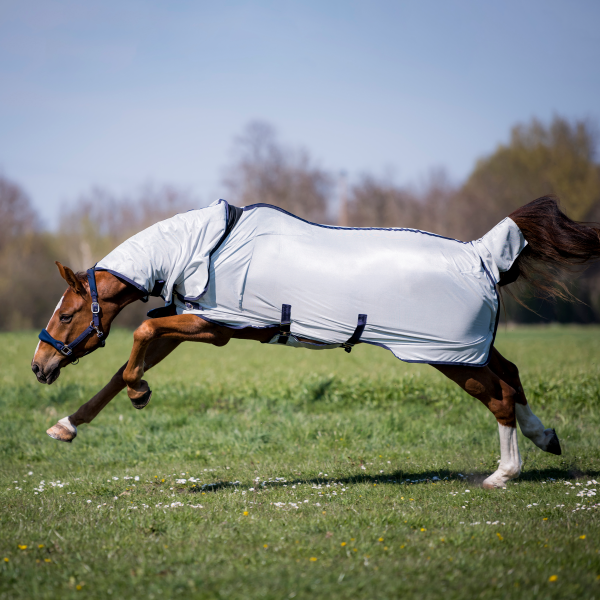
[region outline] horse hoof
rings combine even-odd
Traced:
[[[153,392],[149,388],[145,394],[136,400],[132,399],[131,400],[133,407],[140,410],[147,406],[149,403]]]
[[[552,429],[552,436],[547,444],[546,452],[551,453],[555,455],[561,455],[562,453],[560,444],[559,439],[554,429]]]
[[[73,430],[70,429],[59,421],[45,432],[52,438],[57,440],[66,442],[71,443],[77,435],[77,431],[75,427],[71,425]]]

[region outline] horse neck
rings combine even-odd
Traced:
[[[121,280],[114,275],[106,271],[96,271],[96,277],[99,300],[103,313],[109,321],[106,325],[110,325],[112,321],[120,312],[124,308],[128,305],[144,297],[143,293],[133,285]]]

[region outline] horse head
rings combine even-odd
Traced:
[[[60,274],[69,286],[59,301],[47,326],[40,334],[40,339],[32,361],[32,369],[40,383],[51,384],[58,378],[61,369],[71,363],[103,346],[113,320],[123,307],[130,302],[140,297],[139,292],[132,298],[131,291],[124,293],[129,286],[107,272],[98,272],[98,288],[94,269],[90,269],[87,274],[75,274],[71,269],[56,261]]]

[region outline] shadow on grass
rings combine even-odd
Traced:
[[[188,489],[191,493],[204,492],[216,492],[221,489],[235,487],[244,487],[248,486],[260,489],[264,481],[265,487],[274,488],[301,484],[324,485],[333,482],[344,485],[371,484],[413,485],[433,483],[444,481],[455,481],[479,485],[490,475],[492,471],[470,473],[466,475],[453,471],[446,470],[434,471],[429,470],[416,472],[396,471],[392,473],[375,475],[359,474],[347,477],[319,477],[306,479],[302,478],[274,481],[264,480],[259,483],[254,482],[248,483],[219,481]],[[598,478],[600,474],[599,470],[581,470],[571,467],[564,468],[549,468],[531,471],[523,473],[513,482],[541,482],[549,479],[562,480],[574,480],[584,478]]]

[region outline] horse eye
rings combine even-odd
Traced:
[[[60,322],[64,323],[68,323],[71,322],[72,318],[72,315],[60,315]]]

